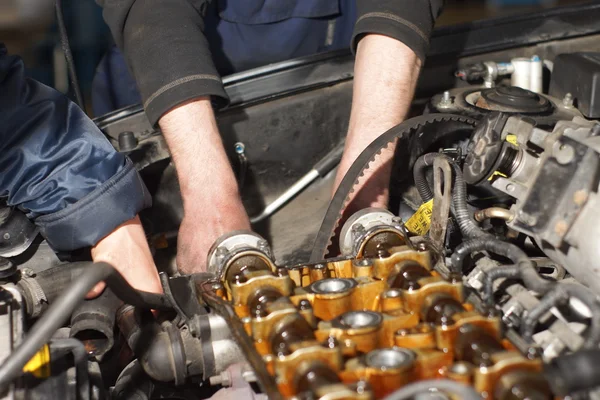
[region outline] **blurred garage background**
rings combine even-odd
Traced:
[[[64,92],[68,91],[68,82],[66,65],[62,51],[54,11],[53,0],[0,0],[0,40],[6,44],[10,53],[21,55],[25,61],[30,76]],[[102,19],[101,10],[94,0],[63,0],[64,15],[79,79],[84,97],[89,98],[93,76],[97,65],[105,51],[111,44],[110,34]],[[578,3],[589,2],[580,0],[447,0],[445,10],[437,25],[457,24],[495,16],[505,16],[522,13],[541,8]]]

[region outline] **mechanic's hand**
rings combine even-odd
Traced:
[[[179,105],[164,115],[158,123],[169,147],[176,168],[184,206],[184,217],[179,231],[177,260],[178,270],[184,274],[198,273],[206,271],[207,253],[215,241],[222,235],[231,231],[250,228],[249,220],[242,203],[236,180],[222,142],[209,98],[201,98]]]
[[[177,242],[177,262],[178,270],[183,274],[197,273],[206,271],[208,251],[217,239],[224,234],[237,230],[250,229],[250,223],[238,195],[223,199],[211,201],[207,199],[198,199],[195,205],[185,211],[185,215],[179,230]]]
[[[93,262],[107,262],[116,268],[132,287],[139,290],[157,293],[162,293],[162,288],[156,267],[154,263],[142,225],[138,216],[133,219],[125,222],[96,244],[91,250]],[[105,283],[101,282],[88,293],[88,298],[97,297],[104,289]]]

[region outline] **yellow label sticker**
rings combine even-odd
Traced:
[[[50,368],[50,353],[49,346],[46,344],[33,356],[23,368],[23,372],[31,374],[38,378],[45,378],[49,377],[51,373]]]
[[[433,199],[422,204],[419,208],[408,220],[405,224],[406,228],[412,233],[421,236],[425,235],[429,231],[431,223],[432,212],[433,206]]]
[[[512,144],[516,146],[518,146],[518,143],[517,136],[512,134],[508,134],[505,140],[505,141]]]

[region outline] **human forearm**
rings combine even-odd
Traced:
[[[395,39],[379,35],[367,35],[358,45],[356,62],[351,115],[345,149],[336,180],[336,187],[354,161],[367,146],[381,134],[404,120],[410,107],[420,69],[421,62],[410,48]],[[362,188],[356,195],[353,208],[361,208],[371,206],[383,206],[387,204],[389,178],[391,169],[391,162],[395,147],[390,145],[371,166],[369,170],[362,179]]]
[[[178,269],[184,273],[200,272],[204,270],[208,250],[218,237],[231,231],[250,228],[248,217],[242,204],[236,180],[223,146],[218,130],[210,102],[204,98],[174,108],[160,119],[159,124],[165,137],[177,170],[184,206],[184,218],[179,232],[178,245]]]
[[[389,37],[378,35],[368,35],[359,43],[356,57],[352,107],[347,140],[348,144],[347,149],[353,151],[347,155],[357,156],[365,147],[386,130],[403,121],[407,114],[413,97],[421,63],[412,50],[402,43]]]
[[[184,104],[175,108],[166,114],[160,119],[159,124],[169,147],[172,157],[178,172],[178,177],[185,208],[192,208],[199,198],[226,198],[239,195],[236,180],[223,146],[210,102],[207,98],[201,98],[195,101]]]

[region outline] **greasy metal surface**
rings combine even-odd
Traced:
[[[444,377],[473,385],[485,398],[494,399],[497,383],[508,373],[532,372],[534,378],[541,365],[540,359],[527,359],[519,353],[502,337],[499,318],[477,313],[470,304],[465,303],[462,284],[445,280],[432,268],[431,255],[427,250],[416,250],[404,246],[389,246],[389,254],[368,258],[327,259],[315,264],[304,264],[291,268],[287,274],[279,269],[275,272],[264,270],[264,275],[251,276],[245,283],[233,279],[221,282],[227,293],[211,295],[236,313],[243,326],[238,334],[246,336],[246,345],[253,343],[253,363],[260,363],[274,379],[278,390],[284,398],[332,398],[359,399],[382,398],[404,385],[414,381]],[[511,382],[526,388],[527,384],[519,380],[504,379],[501,393],[505,393]],[[288,292],[274,286],[274,279],[289,279]]]
[[[396,140],[400,142],[405,141],[421,127],[438,124],[450,121],[463,122],[465,127],[473,127],[477,121],[468,117],[450,114],[432,114],[410,119],[389,130],[380,136],[366,148],[352,165],[341,182],[329,206],[314,243],[311,257],[311,261],[315,262],[325,257],[333,236],[349,198],[363,173],[381,152]]]

